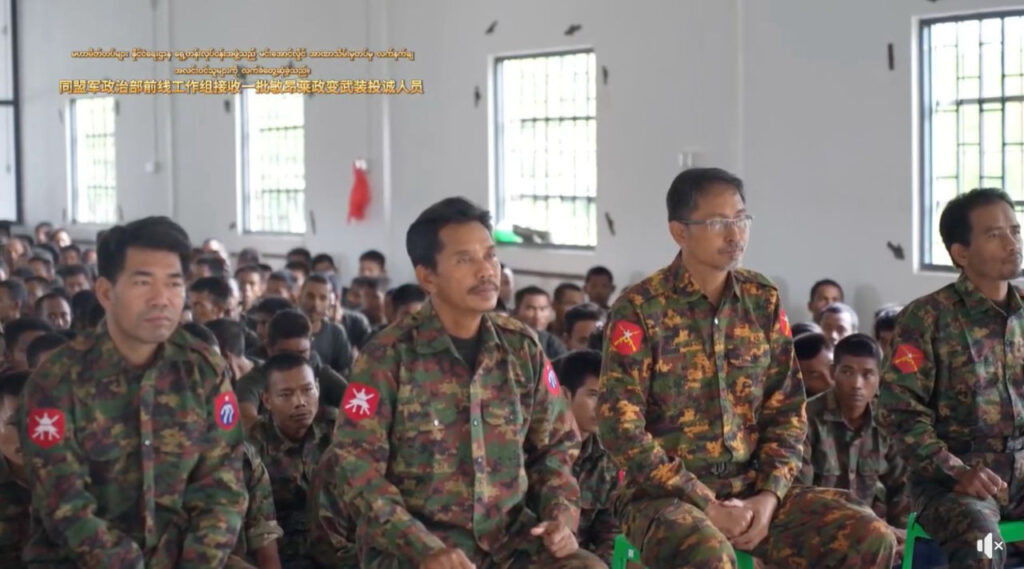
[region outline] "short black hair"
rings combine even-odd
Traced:
[[[406,250],[414,267],[422,266],[432,270],[437,268],[436,260],[443,247],[439,234],[446,227],[453,224],[480,223],[489,233],[492,229],[490,213],[462,197],[451,197],[437,202],[422,212],[410,226],[406,234]]]
[[[812,333],[823,334],[824,333],[821,327],[817,324],[813,322],[801,322],[792,324],[791,331],[794,338],[807,333]]]
[[[309,338],[311,334],[311,325],[309,320],[303,312],[293,309],[287,309],[279,312],[272,317],[268,325],[268,345],[273,345],[282,340],[287,340],[297,338]]]
[[[53,332],[48,332],[36,338],[30,342],[26,349],[26,356],[29,367],[33,369],[38,366],[40,356],[44,353],[55,349],[69,342],[67,337],[61,334]]]
[[[591,349],[601,351],[604,349],[604,344],[605,334],[607,327],[605,321],[599,321],[598,325],[595,328],[588,339],[588,348]]]
[[[361,254],[359,258],[359,262],[368,261],[373,262],[379,265],[383,270],[385,267],[385,257],[380,251],[374,250],[368,250]]]
[[[197,265],[209,268],[212,277],[224,278],[227,273],[227,265],[224,259],[216,255],[204,254],[199,257],[195,262]]]
[[[882,332],[890,332],[895,330],[898,316],[903,307],[896,305],[889,305],[879,308],[875,313],[874,335],[877,340]]]
[[[608,278],[609,282],[614,283],[614,278],[612,272],[607,268],[603,266],[594,266],[587,271],[584,281],[585,283],[590,281],[591,278],[595,277],[604,276]]]
[[[60,249],[60,253],[68,252],[69,251],[77,253],[81,255],[82,251],[80,247],[73,243]]]
[[[822,309],[816,318],[819,324],[822,320],[825,314],[848,314],[855,333],[859,328],[859,318],[855,310],[851,307],[841,302],[835,302]]]
[[[939,232],[946,248],[952,259],[952,245],[959,244],[966,247],[970,247],[972,228],[970,222],[970,214],[976,209],[1001,202],[1006,204],[1010,207],[1011,211],[1015,211],[1013,200],[1004,191],[994,188],[978,188],[957,196],[948,202],[942,211],[939,222]]]
[[[310,264],[306,261],[293,261],[286,264],[285,267],[286,271],[298,271],[302,272],[304,276],[309,276],[311,272]]]
[[[258,250],[250,247],[243,248],[238,254],[237,258],[240,264],[247,265],[258,265],[260,262],[260,254]]]
[[[381,278],[365,276],[360,276],[353,279],[352,284],[352,288],[367,288],[379,292],[383,291],[386,287],[385,285],[387,281],[385,279]]]
[[[38,298],[35,304],[34,309],[37,314],[42,311],[43,304],[46,300],[53,299],[61,299],[68,303],[70,310],[70,301],[66,295],[60,291],[54,290],[45,294]]]
[[[600,350],[574,350],[551,362],[562,386],[568,389],[571,395],[575,395],[578,390],[583,386],[589,376],[600,377],[602,358]]]
[[[57,270],[57,274],[63,279],[67,279],[75,276],[82,275],[86,276],[91,281],[92,275],[86,266],[81,264],[77,264],[73,265],[66,265],[61,267]]]
[[[827,279],[822,279],[814,283],[810,291],[810,300],[813,300],[816,294],[821,287],[828,286],[832,286],[838,289],[840,294],[840,300],[845,300],[845,293],[843,287],[837,282],[835,280],[826,278]]]
[[[744,185],[741,179],[735,175],[721,168],[690,168],[677,175],[671,184],[666,197],[668,220],[680,222],[688,220],[696,208],[698,197],[711,186],[717,184],[725,184],[734,187],[739,194],[741,200],[745,203]]]
[[[515,307],[517,311],[524,300],[527,296],[536,296],[540,295],[550,299],[548,292],[537,286],[531,285],[517,290],[514,296]]]
[[[308,265],[312,259],[312,255],[308,249],[301,247],[290,249],[286,254],[286,257],[297,256],[301,256]]]
[[[421,287],[416,284],[408,283],[393,289],[392,294],[392,300],[393,306],[396,311],[405,306],[415,303],[422,303],[427,301],[427,293]]]
[[[29,258],[29,263],[36,262],[41,262],[45,264],[47,268],[52,269],[54,265],[53,260],[48,256],[40,255],[36,254]]]
[[[563,282],[557,286],[554,290],[553,299],[554,302],[560,302],[565,292],[569,291],[573,291],[582,293],[582,289],[580,286],[573,283]]]
[[[267,380],[265,383],[265,391],[270,392],[270,377],[273,372],[286,372],[301,367],[313,368],[310,364],[303,356],[289,352],[283,352],[274,355],[267,359],[263,365],[262,369]]]
[[[293,287],[295,284],[295,279],[289,272],[285,271],[273,271],[267,279],[269,283],[269,281],[273,280],[277,280],[284,281],[289,287]]]
[[[36,331],[47,333],[54,331],[53,327],[45,320],[34,317],[20,317],[7,324],[4,329],[4,336],[6,343],[7,352],[13,352],[14,347],[25,333]]]
[[[273,271],[272,267],[269,265],[265,263],[260,263],[256,265],[258,269],[262,272],[272,273]]]
[[[53,224],[47,221],[43,221],[36,224],[33,231],[38,232],[41,228],[46,228],[50,231],[46,232],[48,233],[53,230]]]
[[[219,348],[219,344],[215,335],[203,325],[195,322],[189,322],[181,325],[182,329],[195,338],[209,345],[209,346]]]
[[[284,310],[295,309],[295,304],[286,298],[276,297],[267,297],[257,302],[249,312],[256,313],[267,314],[273,316]]]
[[[337,294],[337,287],[335,282],[334,282],[325,275],[321,273],[308,274],[303,284],[303,290],[309,284],[313,283],[327,286],[332,293]]]
[[[189,256],[191,252],[191,245],[188,235],[181,226],[163,215],[144,218],[110,228],[103,236],[98,245],[98,266],[100,276],[112,282],[116,281],[123,269],[129,248],[137,248],[175,253],[180,258],[182,274],[186,276],[189,269]]]
[[[76,329],[88,329],[95,328],[105,316],[105,310],[93,290],[82,290],[75,294],[71,299],[72,320]]]
[[[237,268],[234,274],[235,278],[239,278],[242,274],[247,273],[254,273],[258,275],[262,278],[262,275],[258,266],[249,264],[251,265],[244,265]]]
[[[44,277],[34,275],[25,279],[25,285],[36,283],[41,285],[48,291],[52,290],[53,283],[49,280]]]
[[[27,290],[24,284],[18,280],[9,279],[5,281],[0,281],[0,288],[5,289],[15,302],[21,303],[23,306],[28,300]]]
[[[335,262],[332,256],[328,254],[324,253],[320,253],[313,257],[310,264],[314,267],[318,264],[325,262],[330,264],[330,266],[336,268]]]
[[[794,338],[794,349],[798,360],[804,361],[814,359],[823,351],[828,349],[828,341],[824,334],[814,333],[805,333]]]
[[[190,293],[206,293],[221,307],[225,307],[229,304],[232,293],[231,286],[224,278],[215,276],[201,278],[195,281],[189,288]]]
[[[217,343],[224,354],[229,354],[238,357],[244,356],[245,352],[245,336],[244,329],[241,323],[237,321],[225,318],[220,318],[206,322],[205,326],[216,338]]]
[[[570,308],[565,314],[564,318],[565,322],[564,330],[566,334],[572,334],[574,327],[578,322],[595,321],[599,322],[603,320],[604,313],[600,307],[593,303],[584,303]]]
[[[0,396],[15,397],[19,397],[31,375],[31,371],[25,370],[20,371],[12,371],[4,373],[0,376]]]
[[[833,359],[834,365],[838,366],[841,362],[842,358],[846,356],[855,357],[869,357],[874,359],[880,365],[883,356],[882,349],[876,340],[865,334],[861,333],[854,333],[844,338],[838,342],[834,348],[833,355]]]

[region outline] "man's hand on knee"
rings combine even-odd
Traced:
[[[420,569],[476,569],[476,565],[471,562],[461,550],[453,548],[446,548],[434,552],[424,559],[420,564]]]
[[[562,523],[557,522],[543,522],[531,529],[531,535],[538,537],[542,537],[545,547],[554,557],[559,559],[575,553],[578,549],[578,544],[572,531]]]
[[[711,523],[729,539],[739,536],[747,530],[753,519],[753,511],[740,500],[730,499],[722,502],[712,502],[705,512]]]
[[[984,466],[977,466],[959,475],[957,482],[954,488],[955,492],[973,497],[982,500],[997,496],[1008,485],[1000,477]]]
[[[733,547],[745,551],[752,551],[768,534],[768,529],[780,500],[773,492],[761,492],[755,496],[743,501],[753,514],[753,519],[745,533],[732,540]]]

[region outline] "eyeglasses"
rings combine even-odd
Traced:
[[[688,226],[705,226],[710,232],[717,233],[724,233],[728,228],[733,228],[740,232],[745,232],[749,230],[753,221],[753,216],[749,215],[745,215],[737,218],[713,218],[705,220],[681,220],[680,222]]]

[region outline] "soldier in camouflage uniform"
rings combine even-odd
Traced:
[[[1000,542],[999,520],[1024,520],[1024,479],[1019,475],[1024,467],[1024,308],[1019,290],[1008,282],[1019,275],[1021,264],[1021,232],[1010,197],[998,190],[975,190],[949,201],[940,218],[940,232],[952,260],[962,270],[959,280],[913,302],[898,317],[891,353],[884,368],[880,398],[880,424],[903,446],[910,473],[911,498],[920,525],[940,544],[953,568],[1004,567],[1006,548],[994,548],[992,560],[975,545],[990,533]]]
[[[417,313],[380,332],[368,344],[357,363],[343,401],[331,451],[339,454],[342,510],[353,513],[358,525],[356,540],[362,567],[372,569],[441,568],[550,569],[600,568],[606,566],[591,553],[579,549],[573,533],[579,518],[579,489],[571,469],[581,444],[558,381],[534,334],[518,321],[492,313],[498,299],[499,270],[487,212],[460,198],[449,198],[425,210],[409,229],[406,242],[420,285],[429,292],[432,300]]]
[[[18,439],[17,414],[19,395],[30,374],[26,370],[0,375],[0,567],[7,569],[19,569],[25,566],[22,561],[22,552],[29,535],[31,493],[25,476],[23,460]]]
[[[610,311],[599,409],[601,441],[625,472],[624,484],[614,502],[627,539],[641,550],[641,561],[652,569],[735,567],[734,546],[778,567],[878,568],[891,566],[896,545],[888,526],[866,507],[849,505],[846,491],[790,486],[801,465],[802,444],[806,433],[805,402],[788,323],[776,287],[760,274],[736,268],[745,247],[751,218],[746,212],[741,180],[719,169],[690,169],[678,175],[668,193],[669,230],[682,252],[671,265],[627,290]]]
[[[247,499],[242,477],[242,435],[237,404],[221,359],[210,347],[176,327],[184,304],[187,260],[191,250],[186,232],[167,218],[146,218],[109,230],[100,241],[97,297],[106,310],[106,322],[58,349],[33,374],[24,390],[20,409],[21,445],[32,490],[32,533],[24,557],[31,567],[207,568],[224,566],[240,532]]]
[[[283,566],[290,568],[301,569],[313,566],[308,545],[309,526],[307,501],[314,472],[325,449],[329,447],[336,414],[318,413],[319,390],[311,367],[303,357],[293,353],[281,353],[271,357],[262,367],[268,381],[262,397],[264,406],[268,411],[249,430],[249,439],[266,466],[273,492],[276,516],[285,534],[278,547]]]
[[[880,518],[887,520],[900,542],[904,539],[909,510],[908,473],[899,448],[877,425],[874,399],[878,389],[882,349],[870,336],[857,333],[840,340],[835,347],[833,373],[836,387],[807,400],[808,432],[804,445],[803,464],[798,481],[804,485],[848,490],[861,503],[872,508]]]
[[[616,537],[621,533],[618,522],[611,509],[611,497],[618,484],[620,471],[602,444],[597,432],[598,426],[596,413],[602,357],[598,350],[579,350],[570,352],[552,363],[564,389],[571,395],[572,409],[576,423],[584,439],[580,453],[573,466],[573,473],[579,484],[581,496],[581,513],[577,534],[580,547],[592,552],[610,565]]]
[[[226,566],[229,569],[278,569],[282,567],[278,552],[277,542],[285,534],[277,522],[270,479],[265,466],[254,448],[248,443],[244,443],[243,476],[249,499],[243,527],[233,552]]]

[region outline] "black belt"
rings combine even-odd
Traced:
[[[1024,436],[1019,436],[1015,437],[999,437],[969,440],[953,441],[947,443],[948,450],[956,455],[974,453],[997,453],[1016,452],[1024,450]]]

